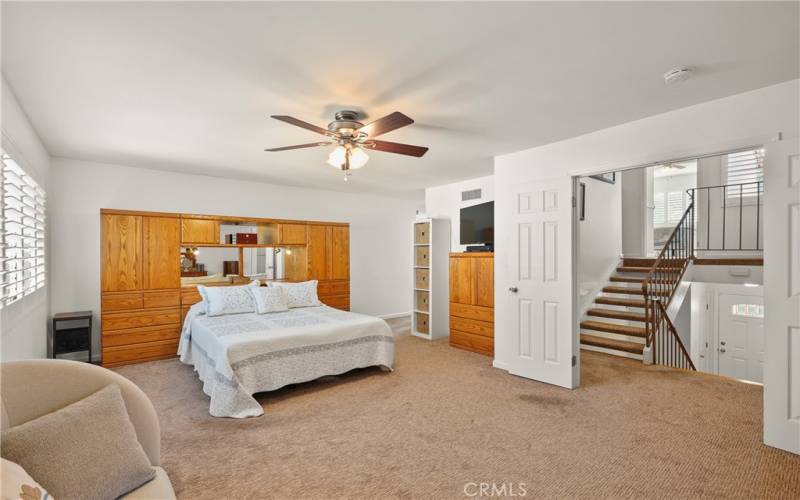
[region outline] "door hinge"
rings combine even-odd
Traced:
[[[709,310],[709,304],[706,304],[706,310]]]
[[[572,362],[572,367],[575,367],[577,363],[577,359],[575,355],[572,356],[571,364]]]
[[[577,198],[574,196],[572,196],[572,206],[573,208],[577,207]]]

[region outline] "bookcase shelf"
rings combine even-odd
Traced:
[[[412,226],[413,231],[412,294],[412,335],[431,340],[449,335],[449,317],[448,256],[450,249],[450,225],[448,220],[432,218],[415,220]]]

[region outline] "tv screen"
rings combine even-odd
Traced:
[[[494,202],[488,202],[461,209],[460,214],[460,241],[462,245],[475,244],[486,244],[493,243],[494,217]]]

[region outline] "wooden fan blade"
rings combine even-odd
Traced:
[[[330,135],[331,133],[326,129],[319,127],[298,119],[290,116],[280,115],[271,115],[271,118],[285,122],[323,135]]]
[[[414,123],[414,120],[407,116],[399,112],[394,112],[386,116],[370,123],[357,130],[360,132],[364,132],[371,138],[397,129]]]
[[[370,140],[365,145],[371,149],[380,151],[393,153],[417,157],[422,157],[430,148],[385,141],[377,140]]]
[[[329,141],[327,142],[318,142],[298,145],[282,147],[267,149],[264,150],[268,152],[273,152],[290,150],[306,148],[330,145],[334,143]]]

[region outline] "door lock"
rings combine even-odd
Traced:
[[[725,341],[722,341],[721,340],[720,345],[725,346],[726,344],[726,342]]]
[[[518,292],[518,288],[516,287],[511,287],[510,286],[509,291],[513,293],[517,293]]]

